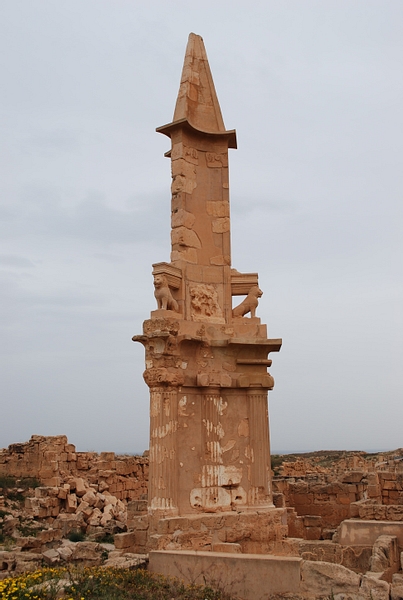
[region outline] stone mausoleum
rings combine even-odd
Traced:
[[[157,307],[143,326],[143,334],[132,338],[144,345],[146,368],[143,376],[150,389],[150,468],[148,509],[154,522],[162,518],[192,516],[215,513],[268,511],[278,524],[280,537],[283,509],[274,509],[272,495],[268,413],[268,391],[274,387],[274,381],[268,370],[271,364],[268,354],[280,351],[281,340],[267,338],[267,328],[256,314],[261,294],[257,273],[240,273],[231,266],[228,149],[236,149],[236,132],[225,128],[202,38],[190,33],[173,121],[156,130],[171,139],[171,147],[164,155],[171,160],[172,173],[171,230],[171,261],[153,264],[154,285]]]

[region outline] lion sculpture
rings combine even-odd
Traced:
[[[252,319],[255,315],[256,309],[258,305],[258,299],[264,294],[256,284],[255,286],[251,287],[248,294],[244,300],[237,306],[233,309],[232,313],[233,317],[242,317],[250,312]]]
[[[154,286],[155,288],[154,295],[157,301],[158,309],[171,310],[177,312],[179,312],[178,302],[174,299],[170,290],[166,276],[161,274],[154,275]]]

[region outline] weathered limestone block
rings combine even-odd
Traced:
[[[62,535],[60,530],[58,529],[51,528],[44,530],[40,531],[37,533],[37,537],[41,542],[43,544],[49,543],[60,539]]]
[[[362,471],[349,471],[343,475],[342,480],[343,483],[360,483],[366,474]]]
[[[17,547],[25,550],[37,549],[40,548],[42,544],[41,540],[35,537],[30,536],[26,537],[18,537],[14,540]]]
[[[148,516],[146,513],[145,515],[137,516],[133,516],[130,521],[130,526],[134,531],[147,530],[148,530],[150,525],[150,521]],[[158,533],[167,533],[167,530],[163,532],[159,531],[159,526],[160,520],[158,523]],[[166,520],[162,519],[161,521],[162,523]]]
[[[53,527],[58,529],[61,531],[62,537],[66,537],[70,532],[74,531],[78,531],[85,527],[84,517],[82,513],[76,514],[61,513],[53,523]]]
[[[103,566],[112,568],[127,569],[142,568],[146,569],[148,562],[148,557],[143,554],[132,553],[128,552],[113,551],[109,553],[108,561],[107,559]]]
[[[188,180],[193,181],[191,182],[196,183],[196,169],[194,164],[188,161],[181,158],[171,161],[171,165],[172,177],[174,178],[178,176],[182,176]]]
[[[175,228],[183,226],[191,230],[195,221],[195,216],[191,213],[183,209],[179,209],[172,212],[171,223],[172,228]]]
[[[14,531],[19,524],[19,520],[18,518],[14,518],[10,515],[6,515],[3,521],[3,523],[2,530],[5,535],[12,535]]]
[[[335,594],[353,594],[358,595],[361,581],[361,576],[342,566],[320,561],[303,561],[301,564],[301,589],[302,593],[312,596],[324,596],[328,597],[330,593]]]
[[[177,194],[181,192],[184,192],[191,195],[196,186],[196,182],[193,178],[189,178],[182,176],[184,175],[174,175],[171,186],[171,190],[173,195]]]
[[[212,551],[215,552],[240,553],[242,552],[241,545],[236,543],[225,543],[219,542],[221,543],[213,543],[212,546]]]
[[[213,233],[222,233],[229,232],[230,230],[230,221],[228,217],[221,217],[223,218],[218,218],[213,221],[212,224],[212,229]]]
[[[106,482],[101,480],[98,486],[98,491],[101,493],[109,489],[109,486]]]
[[[71,485],[71,489],[75,489],[75,493],[77,497],[81,497],[85,495],[85,494],[88,490],[88,485],[86,485],[83,479],[79,477],[77,477],[73,479],[73,481],[69,484]]]
[[[363,575],[361,584],[359,594],[360,599],[381,600],[389,600],[390,596],[390,587],[389,583],[380,579],[373,573],[367,573]]]
[[[136,532],[125,532],[127,533],[122,533],[114,535],[114,543],[116,549],[125,549],[133,547],[136,545]]]
[[[37,570],[42,565],[42,554],[30,552],[11,551],[11,552],[0,553],[0,563],[7,568],[7,576],[13,576],[24,573],[24,572]]]
[[[56,550],[60,557],[62,561],[67,561],[71,558],[73,551],[71,547],[66,545],[58,548]]]
[[[185,246],[190,248],[194,248],[201,249],[201,243],[199,238],[195,231],[183,226],[172,229],[171,234],[171,240],[173,245]]]
[[[53,549],[45,550],[42,554],[43,560],[49,565],[53,565],[59,562],[60,562],[60,555],[57,551]]]
[[[384,535],[380,535],[377,539],[373,547],[372,556],[370,562],[370,572],[382,573],[382,579],[391,582],[392,580],[392,575],[398,571],[400,566],[400,558],[398,548],[398,540],[396,536]]]
[[[104,512],[100,520],[100,524],[103,528],[104,527],[109,523],[112,521],[113,517],[111,513],[109,512]]]
[[[66,499],[66,512],[69,513],[75,513],[78,505],[77,501],[77,497],[75,493],[71,493],[70,495],[69,493]]]
[[[68,484],[60,488],[58,488],[58,498],[62,500],[64,500],[66,499],[70,489],[70,487]]]
[[[86,502],[89,506],[94,506],[97,498],[96,493],[93,492],[95,491],[89,490],[83,495],[82,500],[82,501]]]
[[[171,253],[171,260],[174,264],[175,261],[183,260],[190,263],[197,264],[198,261],[197,250],[193,248],[184,248],[179,251],[174,249]]]
[[[94,508],[92,513],[88,519],[87,521],[89,526],[99,526],[102,516],[102,512],[98,508]]]
[[[229,202],[225,201],[207,201],[206,204],[207,214],[211,216],[216,217],[225,218],[223,217],[229,218]]]
[[[78,561],[82,564],[94,566],[99,566],[102,562],[102,555],[103,549],[101,545],[97,543],[93,542],[77,542],[72,549],[71,560],[76,562]]]

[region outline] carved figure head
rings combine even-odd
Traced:
[[[260,298],[263,294],[263,291],[256,285],[257,286],[253,286],[249,291],[249,294],[256,297],[256,298]]]
[[[160,288],[167,287],[168,287],[168,284],[166,276],[162,274],[156,274],[158,275],[154,275],[154,287],[158,289]]]

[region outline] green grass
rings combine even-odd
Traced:
[[[93,567],[73,570],[62,568],[49,568],[0,581],[0,600],[55,600],[61,598],[68,600],[235,600],[225,593],[205,586],[187,585],[178,579],[168,578],[139,569],[134,570]]]

